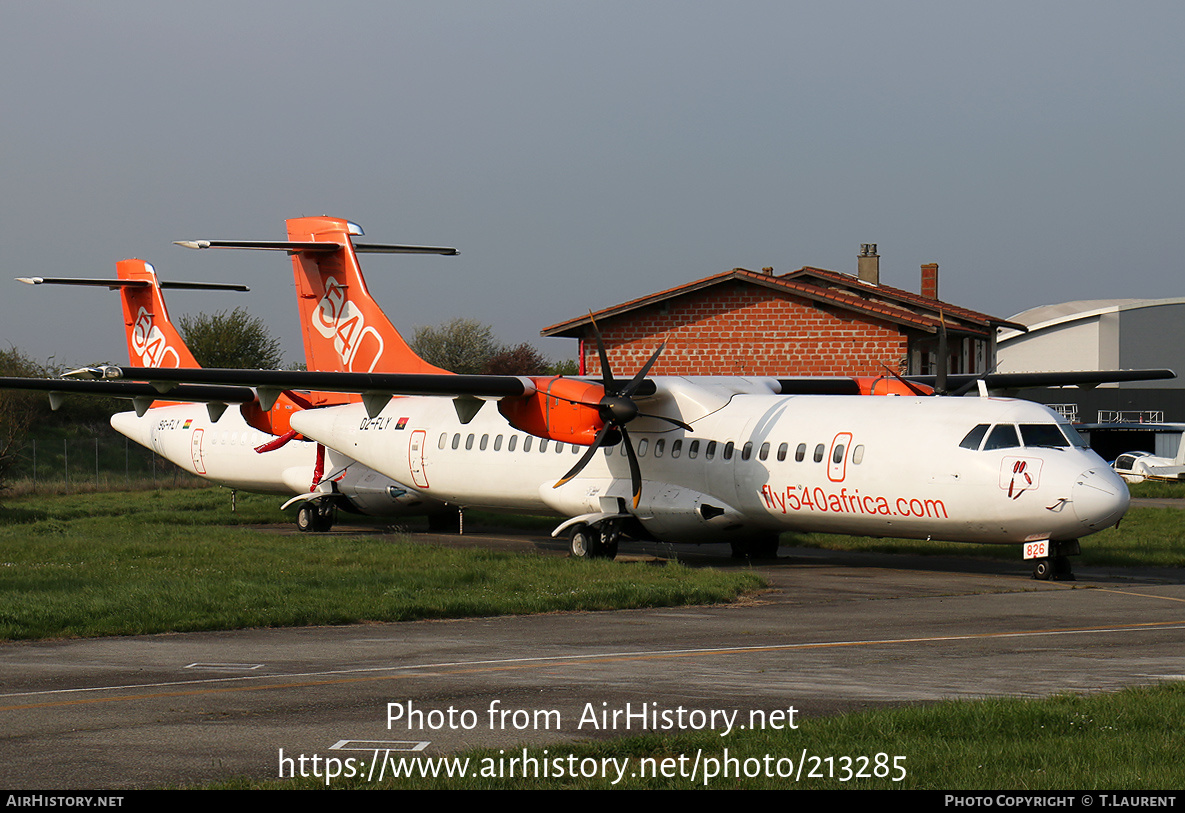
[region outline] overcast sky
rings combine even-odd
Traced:
[[[460,316],[488,322],[503,342],[531,341],[553,359],[575,357],[575,341],[538,338],[541,327],[737,266],[786,272],[808,264],[854,274],[860,243],[878,243],[883,282],[917,291],[921,263],[938,262],[942,299],[1004,318],[1032,306],[1074,299],[1185,296],[1180,266],[1185,165],[1185,4],[1178,2],[575,2],[348,2],[161,2],[0,0],[0,258],[5,276],[112,276],[116,260],[137,256],[153,263],[163,279],[244,281],[252,293],[170,292],[170,315],[245,306],[274,328],[292,362],[302,359],[289,260],[272,252],[193,252],[170,245],[180,239],[283,239],[285,218],[324,213],[357,221],[371,241],[457,246],[461,257],[365,256],[370,289],[404,333]],[[34,287],[0,281],[0,342],[61,363],[125,362],[126,352],[117,296],[104,290]]]

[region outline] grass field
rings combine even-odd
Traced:
[[[0,592],[0,639],[37,639],[276,626],[315,625],[727,602],[765,585],[755,573],[640,564],[625,566],[606,561],[573,561],[558,557],[402,544],[385,535],[281,534],[243,526],[291,521],[277,510],[277,497],[238,495],[237,511],[231,514],[229,492],[216,489],[28,497],[10,501],[0,514]]]

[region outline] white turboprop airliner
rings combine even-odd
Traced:
[[[309,372],[221,370],[127,370],[124,375],[162,388],[178,382],[252,386],[266,409],[275,392],[294,389],[359,393],[362,402],[304,410],[291,416],[293,429],[371,467],[423,496],[455,505],[553,513],[565,517],[554,535],[567,533],[574,556],[612,556],[621,537],[734,542],[734,549],[770,556],[781,532],[826,532],[1021,545],[1038,578],[1070,574],[1066,556],[1079,552],[1078,539],[1116,524],[1129,506],[1127,487],[1058,414],[1033,402],[987,396],[987,387],[1077,383],[1173,376],[1167,371],[1073,374],[989,375],[979,382],[980,398],[934,397],[930,388],[901,379],[646,377],[662,347],[628,383],[613,378],[602,346],[602,380],[442,374],[414,355],[368,293],[355,253],[398,249],[352,243],[362,230],[334,217],[288,220],[289,241],[193,241],[186,247],[280,249],[292,256],[310,365]],[[180,425],[169,428],[183,445],[191,431]]]
[[[301,530],[329,530],[337,508],[368,515],[397,516],[445,511],[445,507],[318,443],[301,438],[288,426],[288,418],[296,411],[312,406],[310,401],[292,393],[281,394],[270,411],[260,410],[253,390],[236,387],[174,387],[165,401],[153,387],[111,380],[86,380],[103,376],[107,368],[88,368],[70,373],[71,379],[42,381],[56,407],[59,393],[110,394],[133,399],[137,411],[114,414],[111,423],[118,431],[193,474],[229,488],[296,497],[288,502],[302,502],[296,521]],[[136,258],[117,262],[117,280],[37,277],[19,279],[30,284],[54,284],[104,287],[120,290],[131,367],[198,368],[197,363],[169,318],[161,288],[247,290],[245,285],[189,282],[160,282],[152,265]],[[230,403],[242,405],[236,409],[226,409]],[[338,404],[349,400],[337,395]],[[319,394],[322,403],[332,399]]]

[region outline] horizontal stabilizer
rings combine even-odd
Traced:
[[[257,250],[280,250],[290,252],[303,252],[328,253],[344,248],[343,244],[335,242],[283,241],[243,241],[221,240],[200,240],[196,241],[174,241],[174,244],[191,249],[222,248]],[[449,247],[440,247],[378,244],[354,244],[354,250],[358,253],[430,254],[453,256],[460,254],[457,249]]]
[[[18,281],[33,285],[46,284],[105,287],[114,290],[120,288],[146,288],[151,286],[151,281],[140,279],[105,279],[81,278],[30,277],[15,279]],[[218,283],[175,281],[159,281],[159,287],[170,289],[209,290],[227,290],[245,292],[251,289],[246,285],[234,283]]]

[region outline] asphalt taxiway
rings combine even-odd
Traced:
[[[773,585],[770,591],[734,605],[295,629],[270,629],[0,645],[0,788],[95,789],[199,784],[239,776],[274,779],[283,766],[281,756],[369,757],[375,748],[437,756],[470,746],[557,745],[572,740],[644,733],[640,719],[622,716],[626,710],[663,713],[690,726],[733,711],[735,724],[748,724],[750,713],[806,717],[894,704],[995,695],[1042,696],[1065,691],[1090,692],[1179,679],[1185,674],[1185,584],[1177,571],[1078,569],[1076,582],[1033,582],[1024,564],[783,549],[780,559],[756,567]],[[550,548],[555,545],[535,536],[469,536],[464,544]],[[726,568],[749,565],[705,554],[690,558]],[[624,567],[646,567],[649,550]]]

